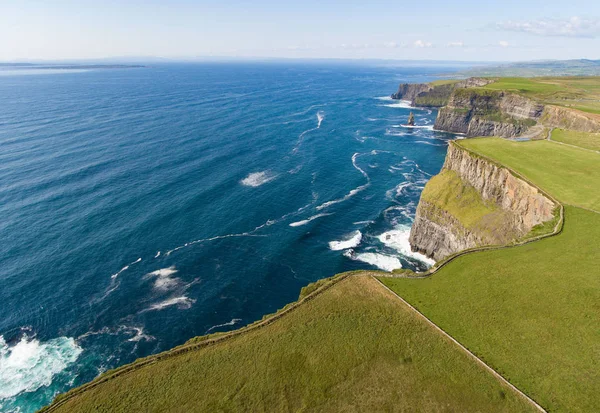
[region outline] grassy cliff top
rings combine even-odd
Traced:
[[[392,289],[416,307],[435,323],[465,345],[549,411],[576,412],[598,411],[600,404],[600,329],[596,328],[600,312],[600,213],[568,205],[565,209],[564,227],[561,234],[522,246],[463,255],[442,268],[429,279],[381,279]],[[462,147],[512,168],[564,203],[600,210],[600,153],[547,141],[515,142],[497,138],[463,139],[458,142]]]
[[[527,78],[507,78],[499,78],[494,82],[480,88],[484,90],[501,90],[514,92],[539,101],[546,104],[550,104],[567,107],[594,114],[600,114],[600,77],[549,77]]]
[[[481,138],[477,139],[467,139],[458,141],[459,145],[467,149],[490,158],[515,170],[552,195],[561,202],[600,211],[600,154],[592,151],[545,140],[541,141],[516,142],[499,138]]]
[[[108,412],[318,411],[322,412],[355,411],[452,411],[519,412],[532,411],[532,406],[478,364],[457,346],[409,309],[405,304],[373,278],[366,276],[349,276],[314,298],[270,324],[204,348],[161,360],[105,382],[70,399],[56,411],[72,413],[96,411]]]

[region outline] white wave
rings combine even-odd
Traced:
[[[393,194],[395,191],[395,196],[397,197],[402,195],[404,189],[412,186],[413,182],[406,181],[399,184],[394,188],[387,191],[386,192],[386,198],[391,200],[395,199]]]
[[[300,147],[304,139],[305,135],[316,130],[320,128],[323,121],[325,117],[325,113],[322,111],[318,111],[316,115],[317,117],[317,126],[313,128],[307,130],[301,133],[299,136],[295,146],[294,147],[292,153],[296,153]]]
[[[127,341],[137,342],[143,339],[148,341],[155,340],[155,337],[148,335],[144,334],[142,327],[130,326],[122,325],[115,328],[103,327],[102,329],[95,331],[89,331],[83,334],[77,338],[77,341],[81,341],[90,336],[101,335],[115,335],[124,334],[133,335]]]
[[[372,220],[364,220],[366,221],[361,221],[353,222],[353,225],[363,225],[372,224],[376,222]]]
[[[408,219],[411,222],[413,222],[416,211],[415,203],[411,201],[408,204],[391,206],[384,211],[384,216],[386,216],[386,219],[390,220],[393,225],[398,225],[397,219],[389,219],[388,214],[392,211],[399,211],[401,215]]]
[[[154,258],[158,258],[161,254],[161,251],[158,251],[154,257]]]
[[[161,269],[146,274],[146,277],[156,277],[154,285],[154,289],[161,291],[165,291],[177,286],[180,284],[180,280],[177,278],[171,278],[172,275],[178,272],[174,265],[170,267]]]
[[[312,216],[304,220],[299,221],[295,222],[289,224],[290,227],[297,227],[305,225],[314,220],[323,217],[328,216],[333,214],[331,213],[321,213]]]
[[[362,169],[357,165],[356,161],[358,157],[365,154],[354,153],[352,157],[352,163],[355,169],[356,169],[366,178],[367,182],[363,185],[351,190],[348,194],[341,198],[326,202],[316,207],[317,210],[321,210],[330,206],[336,204],[343,202],[347,200],[365,189],[370,186],[370,179],[368,174]],[[377,154],[377,151],[372,151],[371,154]]]
[[[7,399],[25,392],[32,392],[44,386],[49,386],[52,382],[54,376],[60,373],[77,360],[82,351],[73,338],[61,337],[42,342],[36,339],[25,336],[13,346],[8,345],[3,336],[0,336],[0,400]]]
[[[414,143],[424,144],[426,145],[442,147],[448,146],[445,144],[437,144],[425,141],[414,141]]]
[[[394,99],[390,96],[383,96],[381,97],[376,97],[375,99],[383,101],[393,101]]]
[[[413,108],[411,105],[411,101],[404,100],[400,100],[395,103],[380,105],[383,106],[393,108],[402,108],[409,109]]]
[[[213,330],[221,327],[232,326],[236,324],[241,321],[243,320],[235,318],[230,321],[225,323],[216,325],[209,328],[205,333],[206,334]]]
[[[140,262],[141,260],[142,262],[142,258],[138,258],[137,260],[132,262],[125,266],[115,274],[111,275],[112,280],[113,279],[117,278],[120,274],[127,270],[132,265]]]
[[[257,187],[274,180],[277,176],[273,174],[269,171],[263,171],[251,173],[245,178],[240,181],[241,185],[252,187]]]
[[[350,238],[346,239],[347,240],[333,241],[329,242],[329,248],[335,251],[347,249],[357,247],[360,243],[362,239],[362,232],[358,231],[353,232]]]
[[[222,235],[201,239],[194,240],[167,251],[164,256],[169,256],[171,253],[196,244],[229,238],[240,237],[265,237],[268,235],[258,235],[254,233],[261,229],[278,223],[292,216],[295,216],[301,213],[313,204],[316,200],[313,193],[313,202],[307,204],[297,209],[296,211],[290,212],[276,219],[269,219],[264,223],[247,232]],[[313,183],[316,176],[316,172],[313,176]]]
[[[168,307],[172,306],[176,306],[180,309],[189,309],[196,300],[190,298],[186,296],[180,296],[178,297],[174,297],[152,305],[144,311],[161,310]]]
[[[433,131],[433,125],[407,125],[403,124],[398,126],[409,129],[424,129]]]
[[[317,116],[318,125],[317,123],[317,129],[321,127],[322,121],[323,121],[325,117],[325,113],[323,111],[319,111],[316,116]]]
[[[377,267],[378,268],[390,272],[396,269],[402,268],[400,260],[396,257],[378,253],[367,252],[363,253],[355,253],[350,249],[343,254],[353,260],[361,261]]]
[[[391,248],[396,250],[403,255],[417,260],[429,266],[435,265],[435,260],[429,258],[423,254],[417,252],[413,252],[410,247],[409,238],[411,227],[404,225],[399,225],[396,229],[382,233],[378,238],[382,243]]]
[[[129,330],[135,332],[135,334],[130,338],[126,341],[133,342],[137,342],[142,340],[146,340],[148,341],[156,339],[152,336],[144,334],[144,331],[142,327],[136,327],[132,326],[132,327],[123,326],[125,330]]]

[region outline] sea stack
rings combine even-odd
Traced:
[[[415,125],[414,116],[412,112],[410,112],[407,123],[408,126],[413,126]]]

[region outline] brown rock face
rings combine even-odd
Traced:
[[[455,144],[450,144],[443,169],[455,171],[464,183],[472,186],[480,194],[482,199],[495,204],[502,209],[494,218],[495,231],[480,231],[476,228],[467,229],[459,219],[439,206],[422,200],[419,204],[409,239],[412,249],[438,260],[462,250],[479,246],[505,244],[516,238],[526,235],[534,226],[552,219],[554,210],[556,206],[554,202],[542,194],[538,189],[514,175],[507,169],[499,166],[485,159],[473,155]]]
[[[435,125],[435,129],[456,133],[462,133],[468,137],[487,136],[516,137],[526,132],[530,126],[540,119],[544,110],[544,106],[524,97],[499,91],[466,90],[456,90],[451,97],[447,106],[439,110]],[[534,122],[522,122],[527,119]]]
[[[548,126],[574,130],[577,131],[595,133],[600,132],[600,115],[583,112],[576,110],[563,107],[547,105],[545,108],[542,118],[544,124]]]

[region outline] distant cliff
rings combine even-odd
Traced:
[[[493,80],[480,78],[470,78],[460,81],[441,81],[423,84],[414,84],[406,83],[400,84],[397,92],[391,95],[392,99],[403,100],[410,101],[412,106],[427,107],[442,107],[447,105],[454,90],[457,89],[483,86],[490,83]]]
[[[524,96],[518,92],[488,89],[482,87],[494,82],[494,79],[482,78],[471,78],[461,81],[440,81],[424,84],[401,84],[396,92],[390,97],[410,101],[412,106],[440,108],[434,127],[438,130],[464,134],[468,137],[485,136],[497,136],[510,138],[520,136],[525,136],[530,138],[543,137],[546,129],[557,127],[584,132],[600,132],[600,115],[585,112],[571,108],[545,104],[541,101]]]
[[[487,160],[472,154],[455,143],[451,142],[442,171],[430,180],[423,191],[409,239],[412,249],[438,260],[461,250],[480,246],[505,244],[524,236],[535,226],[552,219],[556,205],[536,188],[513,175],[510,171]]]

